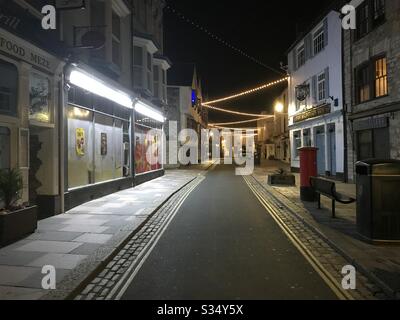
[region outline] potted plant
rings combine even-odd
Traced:
[[[20,205],[19,202],[20,201],[23,188],[23,180],[20,171],[16,169],[5,170],[0,170],[0,247],[10,244],[35,231],[37,227],[37,210],[36,206]]]
[[[280,169],[276,171],[277,172],[273,174],[268,176],[268,184],[271,185],[293,186],[295,186],[296,185],[295,176],[292,174],[287,173],[283,168],[280,168]]]

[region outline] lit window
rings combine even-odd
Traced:
[[[381,58],[375,61],[375,97],[380,97],[384,96],[388,94],[387,73],[387,67],[386,58]]]

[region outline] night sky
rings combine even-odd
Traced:
[[[285,53],[296,38],[296,30],[302,31],[321,14],[326,7],[331,4],[333,0],[307,1],[274,1],[270,0],[254,1],[204,0],[200,1],[186,0],[168,0],[167,4],[216,35],[273,68],[280,70],[280,62],[288,63]],[[269,81],[278,79],[284,76],[273,72],[231,50],[181,19],[167,8],[165,12],[165,52],[172,62],[195,62],[202,80],[204,93],[210,100],[222,97],[264,84]],[[272,111],[272,101],[285,87],[281,85],[273,89],[268,89],[262,93],[224,103],[217,105],[247,112],[257,113],[267,110]],[[224,121],[247,120],[242,118],[210,112],[210,121]]]

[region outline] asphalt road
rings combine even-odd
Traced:
[[[209,172],[202,184],[189,196],[164,234],[124,294],[122,299],[139,300],[192,300],[279,299],[336,299],[335,295],[285,235],[272,218],[261,205],[240,176],[234,176],[234,166],[217,166],[215,170]]]

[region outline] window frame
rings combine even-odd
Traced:
[[[325,71],[317,75],[317,97],[318,103],[327,99],[327,90],[326,75]],[[321,97],[321,86],[323,83],[323,97]],[[320,80],[320,77],[322,77],[324,78]]]
[[[303,44],[298,47],[297,46],[296,53],[296,61],[297,69],[305,65],[306,60],[305,51],[305,45],[303,42]],[[300,59],[301,56],[301,61]]]
[[[112,11],[112,33],[112,62],[119,67],[121,67],[122,63],[121,38],[121,30],[122,32],[121,23],[121,18],[113,9]],[[118,18],[119,25],[118,32],[120,34],[115,34],[114,31],[115,31],[114,24],[114,17]],[[118,57],[114,57],[115,52],[114,51],[115,45],[117,45],[118,51]],[[119,61],[114,61],[117,59]]]
[[[13,63],[4,59],[0,58],[0,66],[3,65],[7,66],[11,68],[15,71],[16,78],[15,97],[15,105],[13,110],[12,106],[13,107],[11,104],[10,109],[9,111],[8,111],[4,109],[0,109],[0,115],[8,116],[10,117],[17,118],[19,115],[19,99],[20,79],[19,70],[17,66]],[[10,92],[10,97],[13,93],[14,92]]]
[[[369,60],[361,64],[355,68],[355,81],[354,85],[355,91],[354,97],[355,105],[360,104],[366,103],[371,101],[389,96],[390,92],[389,91],[389,74],[388,69],[387,58],[386,54],[381,54],[370,58]],[[383,59],[385,59],[386,63],[386,74],[382,78],[386,79],[386,94],[384,95],[377,96],[376,83],[377,78],[376,77],[376,62]],[[361,87],[360,84],[360,74],[359,74],[361,70],[367,70],[368,79],[367,79],[369,98],[361,101],[360,92]]]
[[[386,0],[366,0],[360,4],[356,9],[357,27],[354,33],[355,35],[355,42],[363,38],[386,21]],[[377,2],[383,1],[379,7],[379,10],[377,8]],[[366,25],[365,31],[361,27],[364,22]],[[360,17],[362,13],[366,16],[362,18]],[[380,14],[376,15],[376,14],[380,10]],[[363,9],[366,12],[362,12]]]
[[[325,31],[323,26],[317,30],[313,35],[313,54],[314,56],[317,55],[325,49]]]

